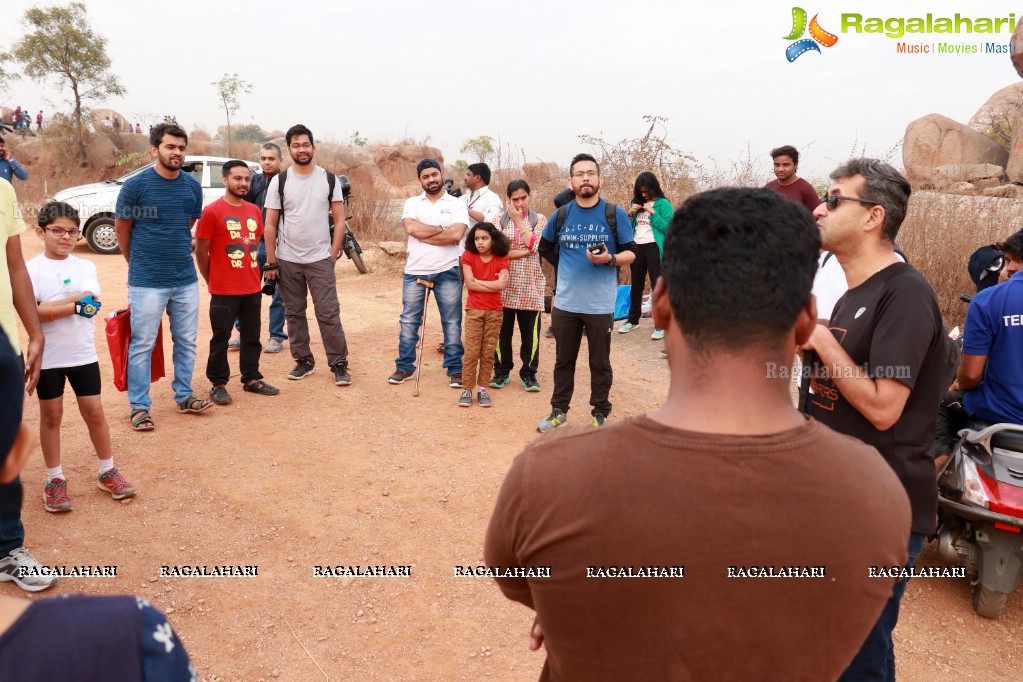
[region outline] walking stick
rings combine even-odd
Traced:
[[[421,335],[419,347],[419,358],[416,370],[416,378],[413,396],[418,398],[419,392],[423,346],[425,341],[425,324],[428,305],[430,297],[430,293],[434,286],[433,282],[420,278],[416,278],[416,284],[426,287],[426,299],[424,306],[421,330]]]

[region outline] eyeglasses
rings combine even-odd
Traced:
[[[290,145],[289,149],[302,150],[307,150],[312,149],[313,145],[308,143],[297,143]]]
[[[582,178],[587,177],[591,178],[596,177],[600,174],[595,170],[590,170],[588,171],[581,171],[573,173],[570,177],[577,178]]]
[[[44,228],[49,232],[57,237],[68,236],[76,238],[81,234],[80,229],[48,228]]]
[[[821,203],[826,204],[828,211],[835,211],[839,203],[842,200],[852,201],[868,205],[880,205],[879,202],[872,201],[835,194],[833,195],[828,195],[822,199]]]

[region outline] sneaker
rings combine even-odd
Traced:
[[[135,488],[124,478],[116,467],[104,473],[99,475],[97,484],[98,488],[106,492],[110,493],[114,500],[119,500],[134,496],[136,492]]]
[[[24,546],[13,550],[5,556],[0,558],[0,581],[14,581],[23,591],[34,592],[41,591],[53,586],[57,580],[57,576],[43,574],[42,567]]]
[[[293,380],[300,380],[313,373],[314,373],[314,365],[312,362],[305,360],[298,360],[295,367],[287,373],[287,378]]]
[[[545,333],[545,337],[548,338],[554,338],[554,331],[552,326],[549,326],[546,331]]]
[[[449,376],[449,385],[451,388],[462,389],[462,373],[457,373]]]
[[[396,370],[393,374],[388,377],[388,382],[392,384],[400,384],[414,376],[414,372],[405,372],[400,370]]]
[[[66,512],[71,511],[72,507],[67,492],[67,482],[62,478],[56,478],[46,484],[44,490],[44,509],[49,512]]]
[[[346,386],[351,384],[351,378],[348,372],[345,364],[339,363],[332,368],[336,385],[341,386]]]
[[[523,387],[526,392],[540,392],[540,387],[535,377],[528,377],[524,379],[523,378],[522,383]]]
[[[546,419],[540,421],[537,425],[537,430],[542,433],[546,432],[562,425],[567,422],[567,414],[560,409],[554,408]]]
[[[607,416],[601,413],[594,413],[592,416],[592,425],[596,427],[600,427],[605,425],[607,418]]]
[[[493,388],[500,389],[507,385],[511,381],[509,375],[503,375],[501,376],[495,376],[489,383],[489,387]]]
[[[662,348],[659,352],[659,357],[663,359],[667,359],[668,355],[666,350]]]
[[[277,353],[281,352],[282,348],[282,340],[276,337],[270,337],[263,349],[263,353]]]
[[[638,324],[633,324],[629,322],[626,322],[619,327],[617,331],[622,334],[628,333],[639,326]]]
[[[477,397],[479,405],[484,408],[493,406],[493,403],[490,397],[488,391],[481,389],[477,393]]]
[[[462,407],[470,407],[472,404],[472,392],[469,390],[463,390],[458,401],[458,405]]]
[[[653,340],[663,340],[665,333],[663,329],[655,328],[650,338]]]
[[[240,351],[240,337],[234,336],[229,340],[228,349],[230,351]]]
[[[232,398],[224,386],[218,386],[210,389],[209,396],[211,401],[218,405],[226,405],[232,402]]]

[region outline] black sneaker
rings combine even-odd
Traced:
[[[314,373],[314,363],[307,360],[298,360],[295,367],[287,373],[287,378],[293,380],[300,380],[313,373]]]
[[[596,427],[601,427],[606,424],[607,416],[598,412],[592,413],[592,425]]]
[[[489,383],[489,387],[499,389],[510,383],[511,379],[508,375],[501,375],[497,376],[494,376]]]
[[[341,386],[346,386],[351,384],[351,378],[347,370],[347,366],[343,363],[339,363],[332,368],[336,385]]]
[[[552,326],[549,326],[546,331],[545,333],[545,337],[548,338],[554,338],[554,331]]]
[[[462,373],[457,373],[449,376],[449,385],[451,388],[462,389]]]
[[[408,379],[414,376],[414,372],[405,372],[400,370],[396,370],[393,374],[388,377],[388,382],[392,384],[401,384]]]
[[[458,405],[462,407],[471,407],[472,403],[472,392],[468,390],[463,390],[458,401]]]
[[[488,391],[481,389],[477,393],[477,397],[479,405],[485,408],[492,407],[493,403],[490,397]]]
[[[522,380],[522,384],[526,392],[540,392],[540,387],[535,377],[528,377]]]

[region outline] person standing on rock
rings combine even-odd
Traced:
[[[771,154],[776,179],[767,183],[765,187],[802,204],[812,213],[820,203],[820,198],[817,192],[810,183],[796,175],[799,162],[799,152],[792,145],[785,145],[772,150]]]
[[[424,192],[405,201],[402,216],[402,225],[408,237],[406,265],[404,269],[398,355],[395,361],[396,370],[387,380],[393,384],[400,384],[413,376],[416,369],[416,351],[426,303],[427,289],[416,281],[422,279],[433,283],[433,295],[438,309],[443,331],[443,366],[446,370],[451,388],[462,389],[462,284],[459,262],[461,254],[460,243],[467,229],[469,219],[466,203],[445,191],[442,166],[433,158],[424,158],[417,165],[417,174]]]
[[[822,370],[813,374],[809,413],[820,422],[877,448],[899,478],[912,504],[912,528],[906,540],[909,568],[917,561],[927,537],[935,532],[938,497],[931,446],[935,435],[938,407],[947,382],[943,382],[946,348],[941,315],[933,289],[924,277],[908,263],[901,262],[893,246],[907,209],[911,190],[909,181],[888,164],[872,158],[851,159],[831,173],[832,186],[814,213],[821,232],[824,249],[832,251],[843,268],[849,289],[834,307],[829,325],[818,324],[802,349],[816,351]],[[874,627],[840,680],[895,680],[893,633],[907,579],[899,581]]]
[[[27,172],[14,158],[10,150],[7,149],[5,141],[0,136],[0,178],[9,182],[15,177],[23,181],[27,180],[28,176]]]
[[[240,368],[243,391],[264,395],[277,395],[279,390],[265,382],[259,370],[260,345],[259,336],[261,305],[261,268],[251,254],[263,232],[262,218],[257,207],[243,199],[249,189],[250,170],[244,161],[230,160],[223,165],[224,197],[206,207],[197,225],[195,254],[198,268],[211,294],[209,313],[212,334],[206,373],[212,385],[209,398],[218,405],[227,405],[233,400],[225,387],[231,375],[226,353],[233,323],[237,320],[240,325]]]
[[[341,320],[334,265],[340,255],[344,231],[343,190],[328,171],[313,163],[315,148],[313,133],[304,125],[298,124],[287,130],[286,139],[293,162],[291,170],[279,173],[270,180],[265,194],[266,230],[264,237],[266,254],[265,277],[278,280],[287,322],[290,350],[296,365],[287,375],[290,380],[301,380],[314,371],[315,361],[310,348],[309,324],[306,314],[308,297],[312,298],[321,337],[336,386],[351,385],[347,343]],[[328,211],[337,226],[332,239],[328,218]]]
[[[150,135],[150,153],[157,159],[154,167],[129,179],[119,191],[116,206],[115,228],[123,256],[128,263],[128,301],[131,312],[131,339],[128,350],[127,385],[132,427],[138,431],[152,430],[155,425],[150,414],[151,357],[165,310],[169,317],[173,348],[174,377],[172,386],[179,413],[200,413],[212,407],[213,403],[195,396],[191,385],[195,360],[199,310],[198,279],[192,255],[192,227],[202,214],[202,189],[196,180],[181,170],[188,139],[186,132],[175,124],[159,124]]]

